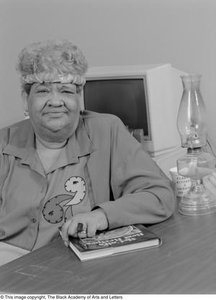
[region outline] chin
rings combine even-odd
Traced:
[[[48,131],[54,134],[56,133],[57,134],[60,132],[64,132],[66,130],[70,130],[71,126],[71,123],[67,122],[63,122],[53,121],[54,122],[50,122],[46,124],[44,124],[44,128]]]
[[[53,142],[62,142],[69,138],[74,132],[73,128],[74,127],[70,125],[72,124],[68,124],[67,126],[57,126],[47,127],[46,134],[47,138],[48,138]]]
[[[41,122],[39,126],[34,126],[34,128],[38,135],[42,138],[47,141],[54,142],[62,142],[69,138],[75,131],[78,125],[79,119],[75,121],[70,119],[71,120],[49,120],[49,122]]]

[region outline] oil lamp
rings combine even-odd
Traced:
[[[215,159],[211,154],[204,151],[203,148],[206,144],[206,111],[204,102],[200,90],[201,75],[193,74],[189,74],[181,76],[183,87],[183,92],[180,104],[177,120],[177,126],[181,139],[181,146],[187,149],[187,153],[182,157],[177,160],[177,165],[178,173],[183,176],[191,178],[192,184],[190,189],[181,199],[179,205],[179,212],[186,215],[201,215],[216,212],[216,199],[214,195],[204,188],[202,181],[203,177],[213,172],[215,165]]]

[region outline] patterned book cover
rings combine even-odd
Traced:
[[[70,238],[70,246],[75,253],[82,261],[97,258],[135,250],[158,246],[162,243],[161,239],[143,225],[128,225],[130,226],[121,227],[116,229],[104,231],[100,232],[91,238],[84,238],[80,239],[76,238]]]

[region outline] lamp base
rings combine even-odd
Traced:
[[[185,195],[184,195],[180,201],[179,206],[179,211],[181,214],[193,216],[196,215],[203,215],[207,214],[214,213],[216,212],[216,199],[211,193],[204,189],[205,190],[199,191],[195,191],[191,190]]]

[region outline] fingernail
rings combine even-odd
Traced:
[[[65,246],[68,247],[68,242],[66,241],[64,241]]]

